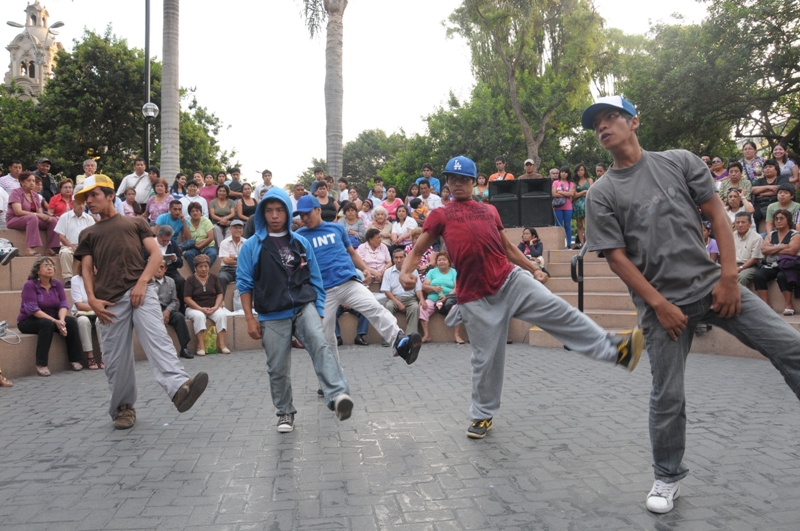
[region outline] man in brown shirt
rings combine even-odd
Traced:
[[[134,328],[158,382],[172,399],[179,412],[184,412],[191,408],[207,386],[208,374],[201,372],[191,379],[174,353],[174,347],[164,325],[156,288],[151,281],[162,260],[160,249],[147,223],[141,218],[130,218],[119,215],[114,207],[115,196],[113,182],[105,175],[94,175],[85,180],[83,188],[76,192],[74,201],[85,204],[91,213],[100,216],[100,221],[81,232],[80,241],[74,255],[82,263],[82,275],[89,304],[95,312],[103,331],[102,335],[105,369],[111,391],[110,413],[117,429],[128,429],[134,425],[136,416],[134,405],[137,394],[135,376],[132,333]],[[143,246],[151,258],[145,265],[141,250]]]

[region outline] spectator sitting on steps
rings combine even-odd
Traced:
[[[755,231],[751,230],[752,226],[751,215],[746,212],[740,212],[736,214],[734,240],[736,251],[736,256],[738,271],[738,283],[744,286],[747,286],[755,274],[759,262],[764,256],[761,250],[763,240]]]
[[[769,306],[768,282],[777,279],[778,285],[784,297],[785,305],[783,315],[794,315],[794,310],[792,302],[792,291],[787,280],[786,274],[779,266],[779,260],[781,256],[793,257],[800,254],[800,233],[794,230],[794,224],[792,220],[792,214],[787,210],[780,209],[774,213],[773,220],[775,228],[764,240],[761,250],[765,258],[761,266],[755,273],[753,278],[756,294]]]

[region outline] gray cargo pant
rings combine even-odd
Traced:
[[[132,334],[135,327],[137,333],[137,337],[147,357],[157,383],[164,389],[171,398],[189,377],[178,359],[173,343],[166,330],[155,286],[151,282],[147,287],[143,304],[137,308],[133,308],[130,302],[131,289],[127,292],[108,309],[115,314],[113,321],[109,326],[97,321],[98,335],[102,335],[103,359],[111,393],[109,413],[115,419],[120,405],[127,405],[133,408],[137,397]]]

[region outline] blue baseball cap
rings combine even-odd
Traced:
[[[584,129],[589,130],[593,130],[592,122],[596,114],[602,110],[612,108],[627,112],[633,116],[638,115],[635,107],[626,99],[618,95],[604,97],[598,98],[595,103],[586,108],[582,114],[581,123]]]
[[[322,208],[317,198],[313,196],[307,195],[301,197],[297,202],[297,206],[295,210],[295,214],[307,213],[312,211],[315,208]]]

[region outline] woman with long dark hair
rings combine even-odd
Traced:
[[[783,142],[778,142],[773,149],[772,154],[772,158],[777,161],[780,167],[779,175],[787,177],[790,183],[797,185],[800,180],[800,175],[798,172],[798,167],[794,160],[789,156],[789,152],[787,144]]]
[[[570,248],[572,241],[571,223],[573,210],[572,199],[575,194],[575,185],[571,180],[571,174],[568,166],[562,166],[559,173],[559,179],[552,183],[553,208],[556,220],[556,224],[564,229],[566,236],[566,247]]]
[[[593,181],[589,175],[588,170],[585,165],[581,163],[575,167],[573,180],[575,184],[575,194],[572,199],[573,210],[572,214],[572,218],[576,220],[576,227],[577,231],[575,247],[579,249],[585,242],[585,219],[586,215],[585,208],[585,198]]]

